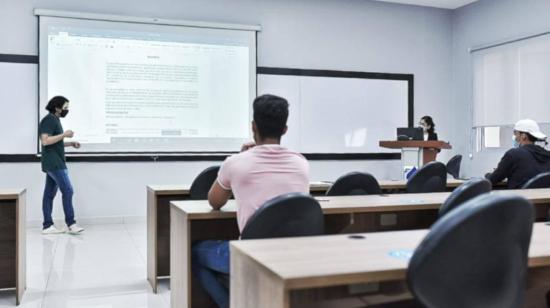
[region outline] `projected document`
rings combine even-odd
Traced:
[[[81,142],[83,151],[94,152],[154,151],[228,151],[237,149],[238,144],[250,138],[250,125],[251,105],[255,92],[255,53],[250,36],[227,36],[229,29],[219,33],[212,29],[193,29],[183,33],[172,33],[169,26],[156,26],[155,31],[142,31],[117,29],[108,22],[94,22],[100,24],[107,24],[99,28],[53,23],[47,27],[47,61],[45,81],[47,85],[41,99],[42,104],[55,95],[65,95],[70,101],[70,112],[68,117],[62,120],[64,127],[75,131],[75,139]],[[85,24],[91,21],[78,21]]]

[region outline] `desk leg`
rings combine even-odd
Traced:
[[[230,308],[290,308],[290,303],[288,290],[285,290],[283,281],[275,275],[260,267],[257,262],[242,253],[231,245],[231,265]]]
[[[171,307],[178,308],[186,308],[191,307],[191,288],[190,256],[190,249],[191,245],[190,238],[190,225],[186,214],[176,209],[170,209],[170,231],[174,236],[170,236],[170,251],[171,283]]]
[[[18,227],[17,220],[18,216],[17,209],[17,200],[0,200],[0,289],[4,289],[17,287],[17,277],[19,268],[17,240],[19,225]],[[19,299],[16,295],[17,302]]]
[[[16,270],[16,303],[18,306],[21,302],[26,288],[26,192],[22,193],[17,201],[16,226],[17,224],[16,245]]]
[[[148,191],[147,212],[147,278],[153,289],[153,292],[156,293],[158,288],[158,277],[163,277],[170,276],[170,201],[186,200],[188,196],[182,194],[166,195],[157,195],[153,192]]]
[[[147,279],[151,286],[154,293],[157,293],[157,206],[155,193],[151,191],[147,190]]]

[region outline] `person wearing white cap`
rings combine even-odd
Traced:
[[[514,127],[514,132],[513,139],[514,147],[505,153],[494,172],[486,175],[486,178],[491,181],[493,185],[507,179],[508,188],[513,189],[521,188],[525,183],[538,174],[545,172],[550,172],[550,152],[535,143],[538,142],[545,142],[547,138],[545,134],[541,132],[539,126],[534,120],[528,119],[524,119],[517,122]]]

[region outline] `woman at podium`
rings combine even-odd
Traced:
[[[438,140],[438,136],[435,132],[435,124],[431,116],[426,116],[422,117],[419,123],[419,125],[423,128],[424,134],[424,140],[427,141],[436,141]]]

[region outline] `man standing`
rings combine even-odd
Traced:
[[[77,142],[64,142],[64,138],[72,138],[74,134],[71,130],[64,131],[61,124],[60,119],[66,116],[69,111],[69,101],[65,97],[59,96],[55,96],[49,102],[45,109],[50,112],[41,121],[39,127],[39,131],[42,148],[42,154],[41,159],[42,171],[46,173],[46,180],[42,203],[44,220],[42,234],[56,234],[66,232],[56,228],[53,223],[52,217],[53,201],[58,189],[62,192],[62,201],[65,218],[69,233],[74,234],[79,234],[85,230],[78,226],[74,219],[74,210],[72,202],[73,190],[69,177],[65,161],[65,152],[64,147],[71,146],[78,149],[81,145]]]

